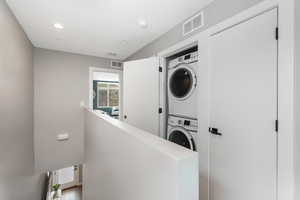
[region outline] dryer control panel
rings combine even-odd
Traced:
[[[190,63],[197,62],[198,60],[198,52],[194,52],[181,56],[169,61],[169,67],[174,67],[179,64],[184,63],[188,64]]]

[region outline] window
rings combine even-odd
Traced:
[[[93,83],[94,96],[93,105],[93,109],[103,111],[109,115],[115,118],[118,118],[119,114],[119,105],[120,91],[120,87],[119,82],[115,81],[104,81],[94,80]]]
[[[119,105],[119,83],[102,82],[98,82],[97,85],[97,106],[98,108],[109,107],[118,107]]]

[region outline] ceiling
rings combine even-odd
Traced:
[[[117,59],[123,60],[141,48],[154,40],[182,21],[194,14],[213,0],[6,0],[9,6],[15,15],[34,46],[44,48],[88,55]],[[138,23],[139,19],[147,22],[147,28],[140,27]],[[60,30],[53,27],[54,23],[61,23],[65,28]],[[115,53],[118,55],[112,55],[108,53]]]

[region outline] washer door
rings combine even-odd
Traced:
[[[169,90],[173,97],[179,100],[183,100],[189,97],[192,93],[196,86],[196,78],[195,74],[192,69],[185,65],[180,65],[170,74],[169,83]]]
[[[175,143],[179,145],[194,151],[196,151],[195,144],[193,139],[188,132],[183,129],[179,128],[173,128],[175,129],[171,130],[168,136],[168,140],[171,142]]]

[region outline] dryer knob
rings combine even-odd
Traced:
[[[190,122],[191,123],[189,120],[185,120],[184,123],[185,126],[190,126]]]

